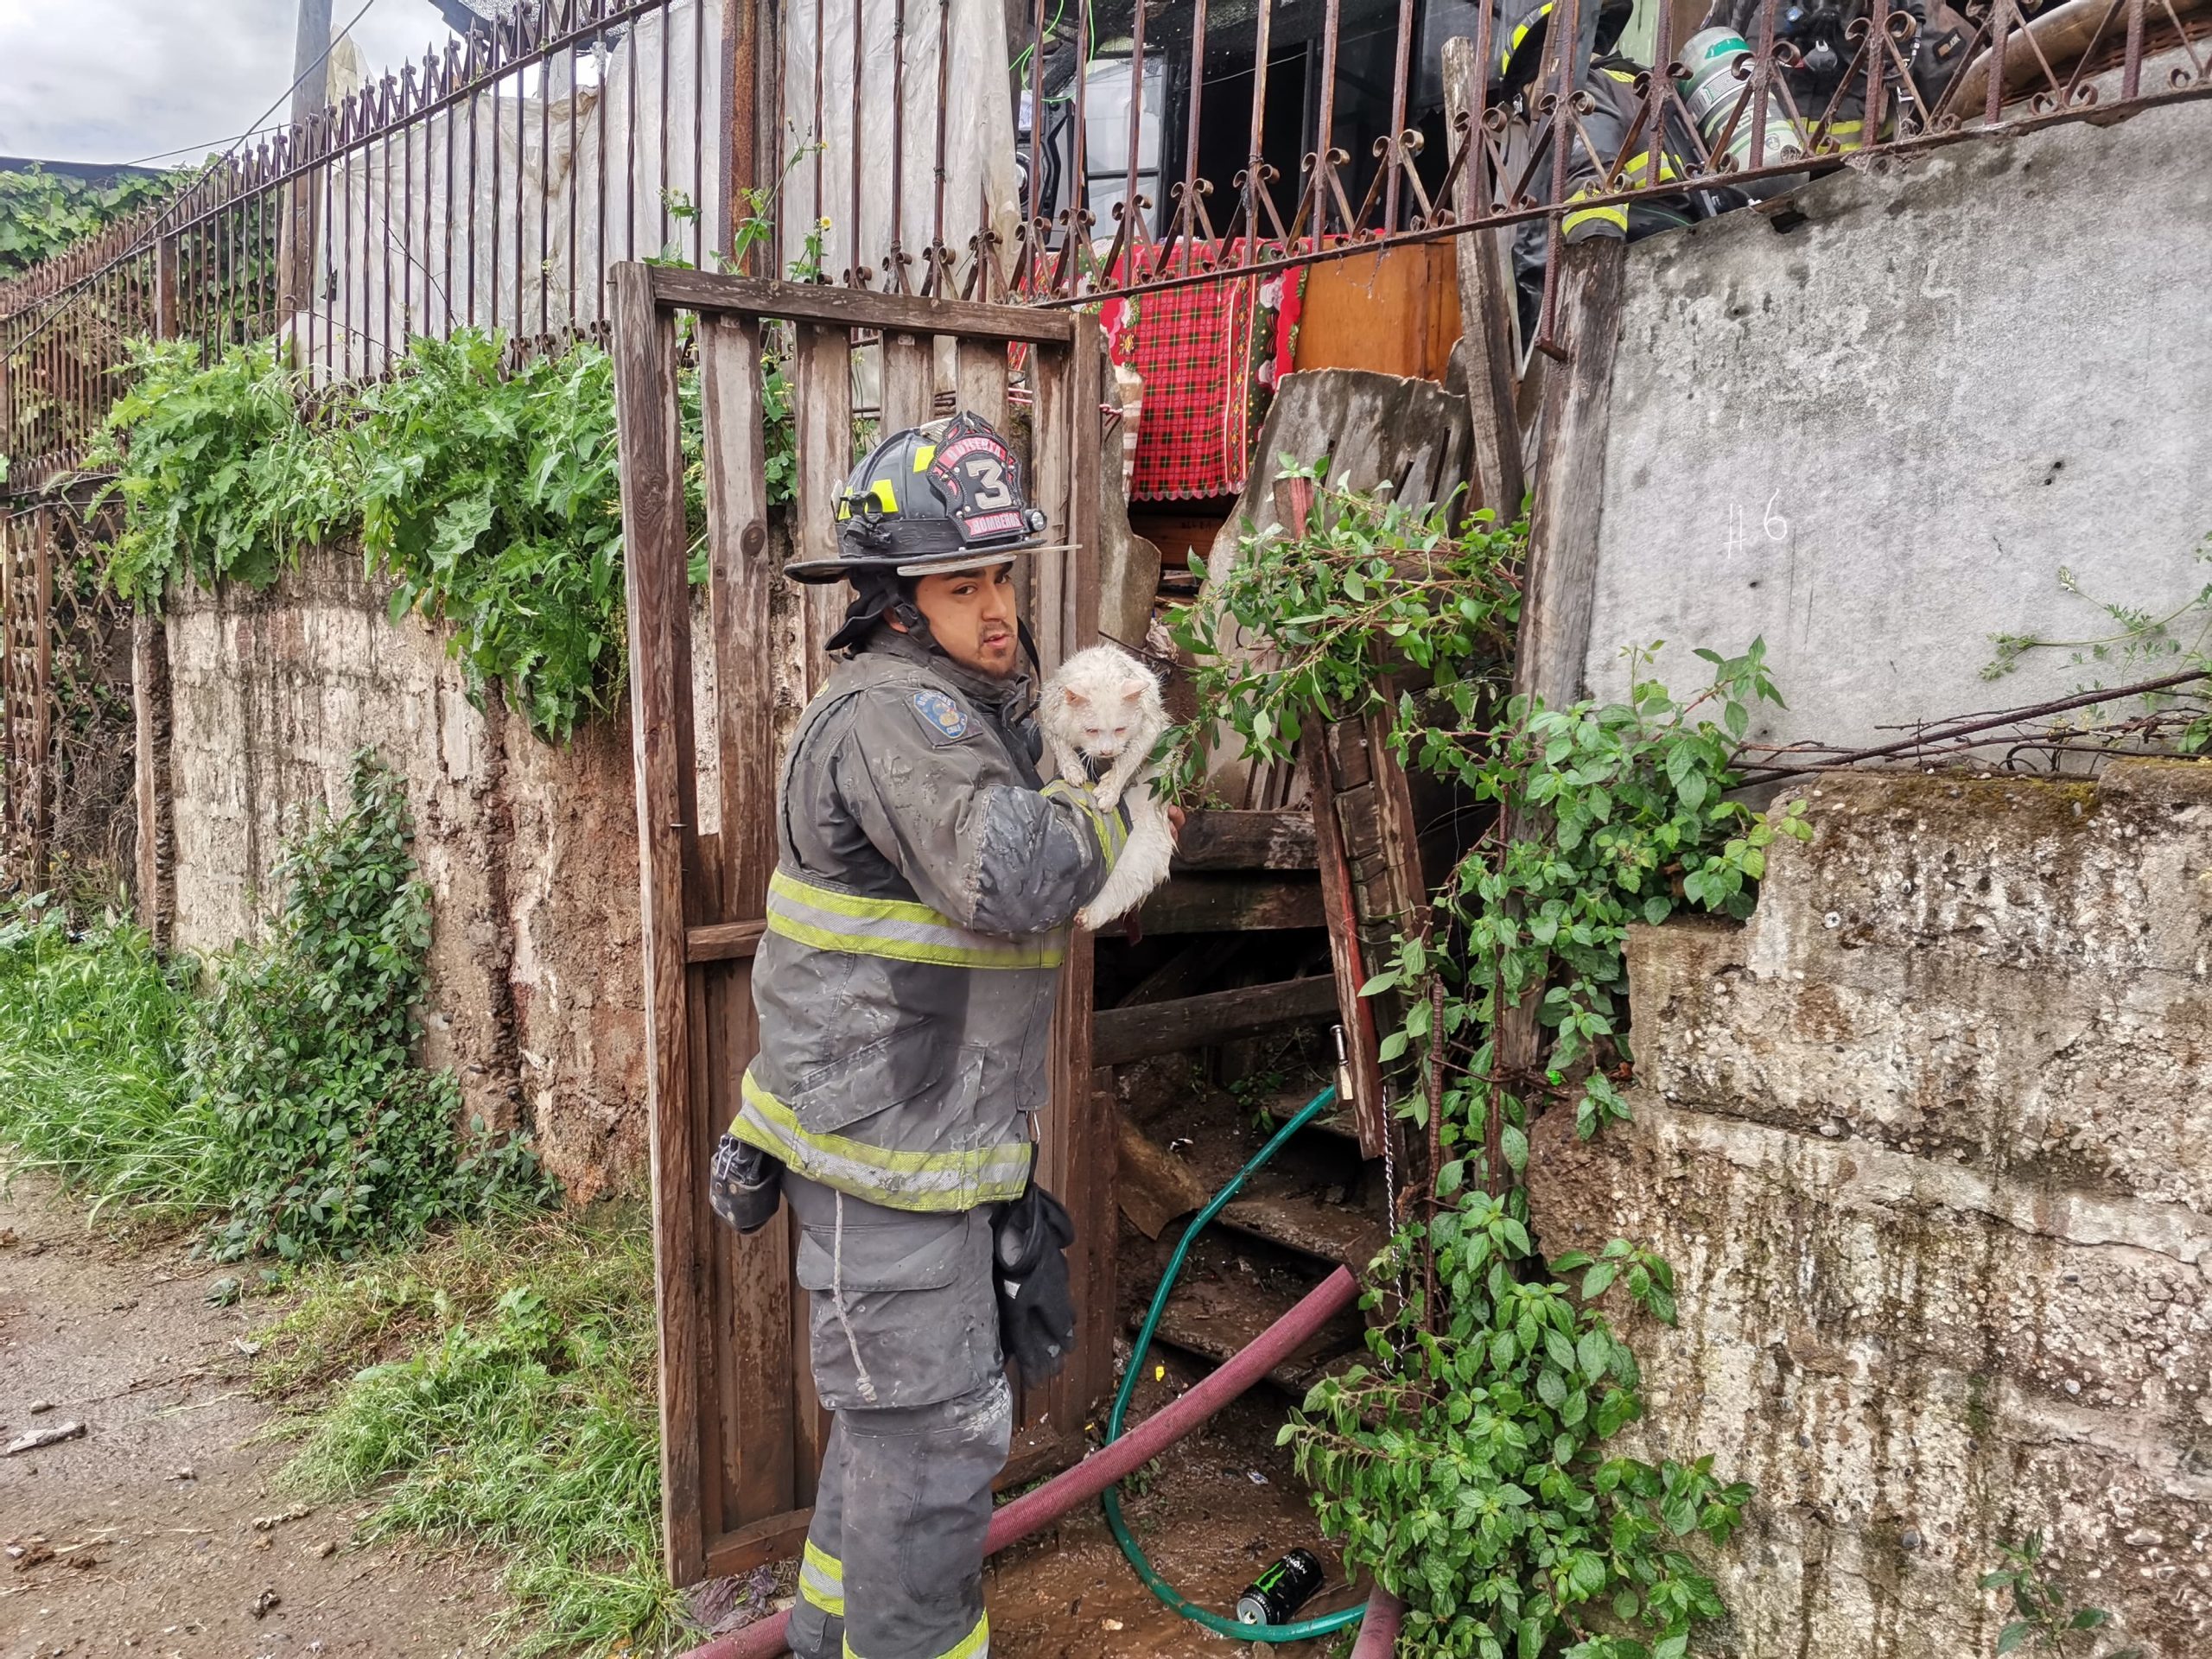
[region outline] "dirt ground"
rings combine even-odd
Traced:
[[[289,1448],[266,1436],[271,1414],[249,1395],[246,1346],[268,1306],[212,1306],[205,1290],[219,1274],[172,1239],[119,1242],[86,1229],[84,1211],[28,1177],[0,1198],[0,1446],[31,1430],[81,1422],[83,1436],[0,1460],[0,1659],[126,1655],[137,1659],[305,1659],[305,1656],[461,1656],[493,1652],[499,1562],[351,1543],[359,1508],[323,1507],[286,1519],[299,1500],[276,1480]],[[1163,1459],[1126,1513],[1167,1580],[1201,1605],[1228,1614],[1241,1588],[1288,1548],[1319,1547],[1309,1506],[1274,1436],[1285,1402],[1262,1389]],[[1094,1659],[1099,1655],[1235,1659],[1254,1649],[1186,1623],[1153,1599],[1123,1561],[1093,1503],[1054,1530],[994,1560],[986,1577],[995,1653],[1002,1659]],[[1140,1418],[1198,1375],[1168,1357],[1139,1391]],[[1351,1599],[1333,1576],[1308,1613]],[[1278,1650],[1300,1659],[1331,1643]]]
[[[428,1560],[401,1548],[352,1547],[354,1511],[326,1508],[257,1529],[297,1503],[275,1480],[288,1448],[259,1438],[270,1416],[247,1392],[245,1343],[268,1307],[212,1307],[204,1294],[219,1271],[188,1258],[179,1241],[118,1243],[86,1231],[83,1211],[26,1177],[0,1199],[0,1446],[35,1429],[83,1423],[83,1437],[0,1460],[0,1659],[124,1654],[149,1659],[294,1659],[306,1656],[448,1656],[488,1651],[480,1636],[499,1605],[496,1562]]]

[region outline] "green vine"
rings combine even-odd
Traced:
[[[2060,567],[2056,583],[2063,593],[2094,608],[2110,625],[2110,631],[2069,637],[2001,633],[1990,636],[1994,655],[1980,670],[1983,679],[1994,681],[2013,673],[2025,658],[2038,653],[2064,652],[2069,664],[2098,677],[2076,684],[2081,692],[2104,689],[2103,676],[2117,672],[2134,682],[2193,670],[2212,676],[2212,582],[2163,612],[2098,598],[2086,592],[2071,568]],[[2212,703],[2202,683],[2143,695],[2137,715],[2115,721],[2110,705],[2094,706],[2073,720],[2098,727],[2112,737],[2193,755],[2212,744]],[[2194,554],[2199,564],[2212,563],[2212,535],[2207,535]]]
[[[225,957],[186,1059],[196,1103],[218,1123],[231,1166],[229,1214],[210,1239],[217,1260],[270,1251],[285,1259],[356,1251],[417,1235],[438,1221],[480,1214],[489,1206],[540,1203],[547,1191],[525,1141],[490,1135],[480,1122],[458,1138],[463,1108],[453,1074],[423,1069],[412,1058],[421,1036],[414,1009],[429,997],[429,894],[407,849],[412,831],[400,779],[366,751],[353,760],[346,810],[321,816],[285,844],[275,872],[286,893],[267,942]]]
[[[121,173],[103,183],[50,173],[35,164],[23,170],[0,171],[0,281],[20,275],[165,194],[175,184],[173,176],[159,174]]]
[[[564,742],[581,721],[613,708],[623,692],[626,652],[620,485],[611,358],[591,342],[512,367],[500,336],[466,329],[447,340],[416,338],[388,380],[308,398],[304,381],[264,348],[232,347],[204,368],[188,343],[138,343],[131,348],[132,384],[109,418],[110,445],[91,462],[114,470],[124,522],[107,567],[114,588],[141,609],[159,610],[173,582],[269,587],[309,549],[358,537],[370,573],[390,579],[392,620],[411,612],[449,628],[448,645],[480,701],[494,683],[541,737]],[[795,479],[789,384],[772,359],[763,366],[769,504],[788,504]],[[695,580],[703,580],[703,472],[697,373],[687,368],[678,380]]]
[[[1730,757],[1756,700],[1779,701],[1757,642],[1736,658],[1701,651],[1712,683],[1684,702],[1649,673],[1656,647],[1632,654],[1637,682],[1628,702],[1551,709],[1510,693],[1525,528],[1327,487],[1325,467],[1285,463],[1316,489],[1305,532],[1249,531],[1177,629],[1198,661],[1199,715],[1176,752],[1187,789],[1203,729],[1226,727],[1255,758],[1281,760],[1310,722],[1387,712],[1399,759],[1491,811],[1491,821],[1365,993],[1392,995],[1402,1015],[1382,1049],[1405,1092],[1398,1114],[1428,1136],[1428,1186],[1404,1211],[1366,1298],[1383,1315],[1368,1336],[1374,1364],[1319,1384],[1285,1433],[1348,1561],[1406,1599],[1414,1651],[1484,1658],[1679,1659],[1694,1622],[1719,1613],[1719,1597],[1680,1541],[1728,1537],[1751,1491],[1715,1478],[1709,1460],[1646,1462],[1605,1447],[1641,1410],[1634,1357],[1597,1304],[1617,1286],[1651,1319],[1674,1319],[1673,1279],[1665,1262],[1618,1240],[1599,1257],[1543,1258],[1529,1232],[1522,1172],[1530,1109],[1572,1101],[1582,1135],[1626,1115],[1625,943],[1628,929],[1691,908],[1745,915],[1773,837],[1809,834],[1796,804],[1764,816],[1731,798]],[[1540,1040],[1534,1064],[1506,1056],[1500,1036],[1514,1018],[1533,1018]]]

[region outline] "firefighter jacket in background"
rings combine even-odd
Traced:
[[[1574,48],[1579,66],[1573,90],[1588,97],[1592,109],[1560,114],[1557,127],[1532,151],[1527,172],[1532,191],[1547,199],[1552,188],[1554,144],[1568,146],[1564,200],[1571,202],[1669,181],[1695,172],[1696,147],[1679,116],[1670,112],[1654,171],[1648,130],[1637,124],[1642,103],[1635,86],[1645,67],[1613,51],[1632,10],[1624,0],[1583,0],[1575,10],[1582,38]],[[1570,8],[1560,0],[1504,0],[1497,25],[1497,55],[1491,67],[1491,98],[1499,101],[1519,99],[1533,124],[1536,105],[1556,84],[1546,77],[1547,41],[1551,29]],[[1569,242],[1602,235],[1640,238],[1707,215],[1690,196],[1671,194],[1579,209],[1562,216],[1562,233]],[[1634,134],[1634,153],[1621,156]]]
[[[778,796],[779,856],[753,977],[762,1048],[744,1077],[732,1133],[819,1185],[895,1211],[948,1213],[1014,1199],[1025,1189],[1032,1160],[1029,1117],[1046,1103],[1046,1065],[1057,977],[1075,912],[1102,887],[1126,833],[1118,815],[1101,813],[1084,788],[1040,779],[1026,677],[1001,683],[960,668],[910,636],[880,626],[861,652],[838,668],[801,720]]]

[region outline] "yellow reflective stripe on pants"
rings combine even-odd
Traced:
[[[800,1592],[805,1600],[831,1617],[843,1618],[845,1605],[841,1563],[823,1551],[810,1538],[805,1541],[798,1579]]]
[[[779,870],[772,876],[766,906],[767,931],[823,950],[956,967],[995,969],[1027,969],[1058,967],[1064,957],[1064,939],[1060,932],[1027,937],[989,935],[963,928],[941,913],[918,902],[867,897],[805,880]]]
[[[1128,831],[1118,812],[1108,812],[1098,807],[1088,791],[1081,789],[1065,779],[1055,779],[1046,784],[1041,791],[1047,798],[1066,799],[1076,804],[1090,823],[1101,851],[1109,871],[1126,845]]]
[[[955,1645],[933,1656],[933,1659],[982,1659],[988,1652],[988,1622],[987,1613],[979,1618],[975,1627]],[[844,1643],[844,1659],[865,1659],[854,1646],[849,1634]]]
[[[976,1148],[924,1152],[888,1150],[842,1135],[809,1131],[786,1105],[760,1086],[748,1070],[741,1080],[740,1109],[729,1129],[733,1136],[767,1152],[811,1179],[868,1201],[911,1211],[950,1211],[1018,1198],[1027,1185],[1033,1151],[1027,1141]]]

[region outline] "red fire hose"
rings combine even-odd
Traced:
[[[1361,1624],[1351,1659],[1392,1659],[1399,1633],[1405,1604],[1379,1587],[1370,1597],[1367,1613]]]
[[[1249,1389],[1311,1338],[1331,1318],[1353,1302],[1358,1284],[1349,1270],[1340,1267],[1236,1356],[1141,1425],[1046,1484],[995,1510],[985,1547],[990,1554],[1035,1534],[1160,1454]],[[692,1649],[683,1659],[772,1659],[786,1652],[787,1611]],[[1356,1653],[1359,1659],[1388,1655],[1396,1635],[1398,1605],[1378,1592],[1363,1624]],[[1370,1645],[1386,1607],[1389,1629],[1377,1647]]]

